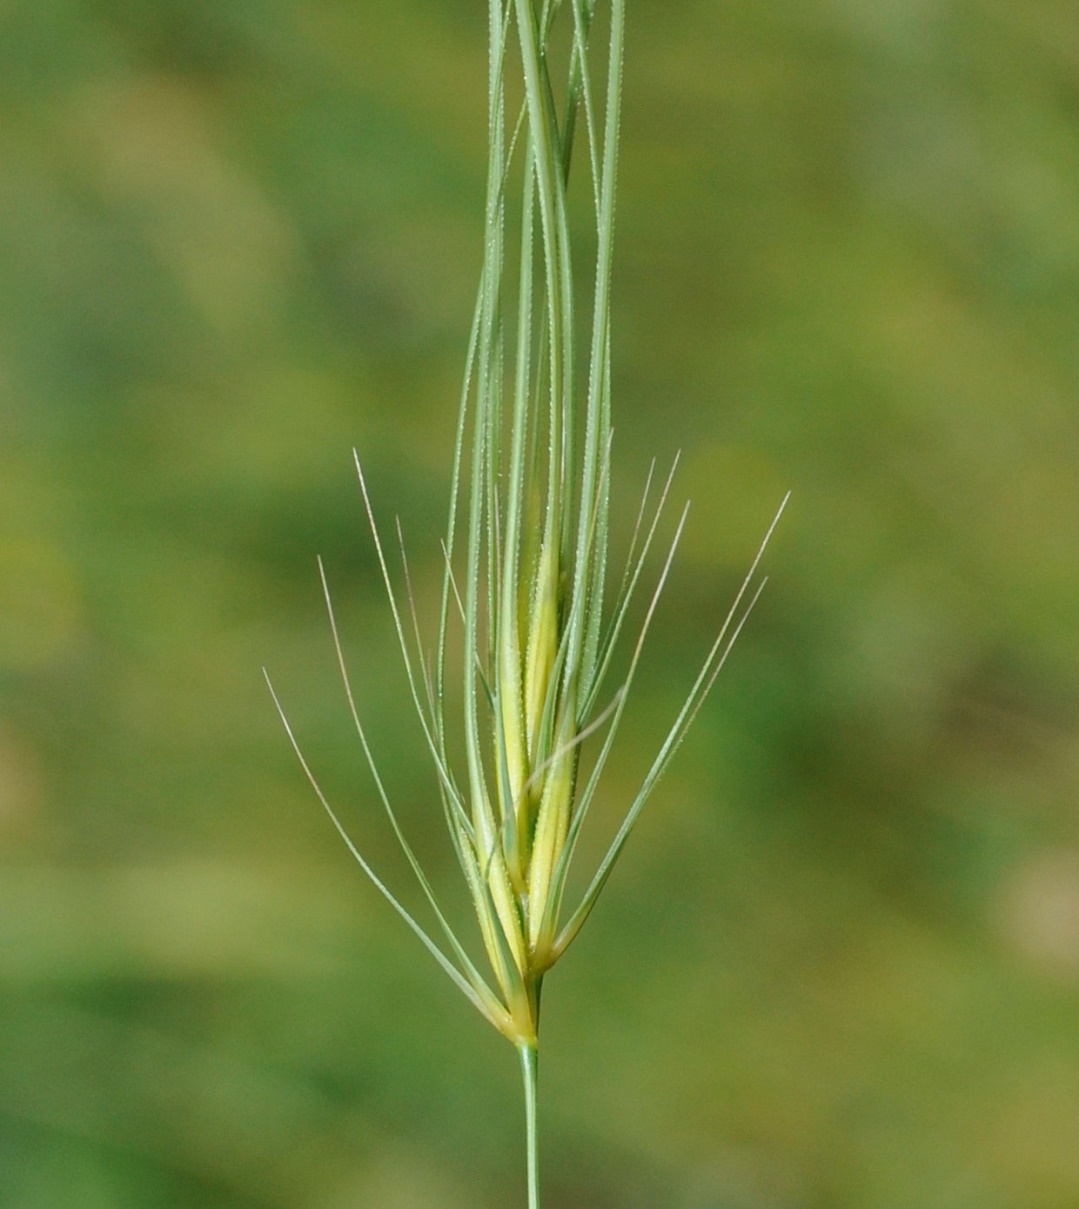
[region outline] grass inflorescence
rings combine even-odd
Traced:
[[[542,981],[587,920],[644,806],[707,695],[761,589],[754,577],[771,529],[609,847],[578,897],[568,898],[567,876],[625,711],[644,643],[687,515],[683,509],[642,618],[620,662],[615,656],[656,535],[675,469],[655,486],[650,474],[621,575],[609,566],[611,449],[611,280],[625,16],[623,0],[611,0],[602,13],[605,46],[594,47],[598,0],[489,0],[488,160],[483,259],[460,405],[434,655],[426,657],[405,565],[404,592],[396,588],[358,457],[357,471],[411,691],[438,786],[444,820],[472,902],[489,969],[482,971],[449,921],[398,820],[364,730],[344,657],[324,572],[323,586],[349,709],[382,805],[438,926],[432,934],[395,897],[352,842],[308,767],[282,710],[281,717],[316,792],[359,864],[473,1005],[521,1052],[529,1130],[529,1204],[538,1206],[535,1136],[535,1083]],[[582,143],[590,224],[591,284],[581,288],[567,194],[576,143]],[[464,635],[459,697],[448,666],[454,626]],[[463,731],[464,759],[456,759],[450,735]],[[586,741],[593,746],[587,765],[580,758]]]

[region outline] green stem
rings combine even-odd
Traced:
[[[522,1044],[518,1047],[521,1063],[524,1087],[526,1125],[528,1199],[528,1209],[540,1209],[538,1166],[537,1125],[537,1078],[538,1052],[535,1045]]]

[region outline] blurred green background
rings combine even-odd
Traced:
[[[618,763],[594,822],[597,849],[674,711],[783,490],[795,497],[768,559],[772,583],[581,939],[547,984],[541,1118],[548,1209],[1071,1209],[1079,1196],[1079,9],[1050,0],[655,0],[631,4],[615,314],[617,502],[628,518],[652,456],[685,455],[675,496],[693,498],[690,530],[666,597]],[[315,554],[325,557],[362,703],[394,794],[436,879],[467,919],[398,663],[349,457],[360,449],[384,523],[401,514],[422,605],[436,582],[456,401],[480,250],[486,41],[479,0],[0,0],[0,1205],[5,1209],[498,1209],[523,1203],[522,1123],[514,1055],[467,1007],[350,863],[289,752],[259,673],[266,663],[315,764],[357,839],[395,886],[408,888],[350,730],[318,587]]]

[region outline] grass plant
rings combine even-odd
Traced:
[[[353,722],[383,808],[436,924],[426,929],[385,884],[353,842],[313,775],[278,699],[273,698],[310,783],[357,862],[467,999],[518,1050],[526,1099],[528,1209],[539,1209],[536,1101],[541,991],[547,974],[567,950],[593,909],[646,803],[709,692],[763,586],[755,574],[778,514],[605,854],[577,897],[568,893],[568,873],[623,718],[645,642],[687,516],[684,508],[666,547],[661,570],[621,662],[615,659],[668,498],[675,467],[662,480],[650,473],[621,575],[610,571],[611,399],[611,282],[625,18],[624,0],[553,0],[489,0],[488,160],[482,267],[469,345],[454,456],[439,617],[432,657],[425,650],[402,544],[403,590],[396,584],[358,456],[357,473],[411,693],[438,786],[443,817],[471,899],[489,969],[481,971],[441,903],[402,829],[361,720],[321,562],[320,571],[335,649]],[[571,217],[568,193],[575,146],[580,143],[592,231],[583,239]],[[449,665],[454,626],[463,636],[460,698]],[[590,285],[581,286],[579,244],[591,260]],[[463,729],[463,757],[450,736]]]

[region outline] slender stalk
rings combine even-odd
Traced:
[[[540,1209],[538,1169],[537,1120],[537,1083],[538,1051],[535,1045],[522,1044],[518,1048],[522,1069],[525,1104],[527,1156],[528,1209]]]

